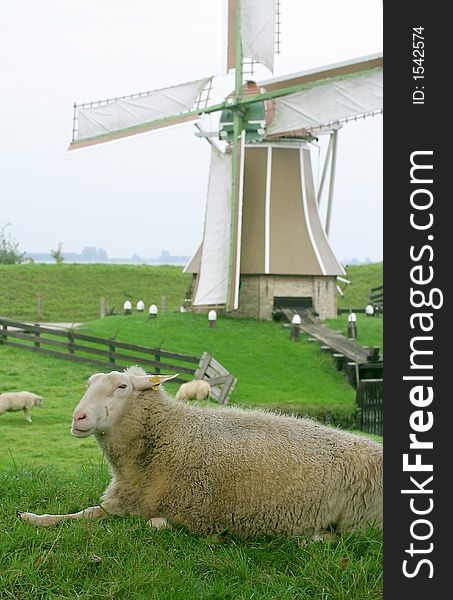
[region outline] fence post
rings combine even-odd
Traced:
[[[68,332],[68,349],[69,353],[74,354],[74,333],[72,329],[71,328]]]
[[[2,331],[0,341],[1,344],[7,344],[7,325],[4,323],[2,323]]]
[[[43,316],[43,301],[41,296],[39,295],[38,294],[37,301],[37,320],[40,321],[42,320]]]
[[[36,330],[35,331],[35,337],[39,338],[40,336],[40,327],[39,323],[35,323]],[[34,348],[39,352],[40,344],[39,340],[35,340],[34,344]]]
[[[106,298],[102,297],[100,299],[100,317],[102,320],[105,316],[105,299]]]
[[[115,363],[115,342],[114,338],[109,338],[109,363],[112,365],[116,364]]]
[[[161,359],[161,357],[160,348],[156,350],[155,354],[155,358],[156,362],[160,363]],[[156,374],[160,374],[161,371],[160,366],[155,366]]]

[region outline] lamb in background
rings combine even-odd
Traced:
[[[178,400],[188,401],[189,400],[195,400],[199,401],[208,400],[210,396],[211,392],[211,388],[210,384],[206,381],[202,380],[194,380],[182,384],[179,389],[175,397],[177,401]]]
[[[19,513],[22,519],[36,525],[53,525],[65,519],[97,519],[112,515],[136,515],[146,518],[156,529],[173,522],[201,535],[229,530],[244,537],[264,535],[295,535],[310,539],[321,536],[325,530],[333,527],[340,532],[361,531],[369,526],[382,527],[382,490],[383,480],[382,445],[367,438],[324,426],[310,420],[260,411],[227,407],[209,408],[177,401],[166,394],[158,384],[175,376],[146,375],[142,369],[132,367],[121,373],[95,374],[89,380],[88,389],[73,413],[72,434],[82,438],[93,434],[110,464],[112,478],[99,504],[74,514],[56,515],[38,515],[26,512]]]
[[[31,408],[34,406],[43,406],[43,398],[33,393],[26,391],[20,392],[8,392],[0,394],[0,415],[1,415],[8,411],[15,411],[24,410],[25,418],[28,422],[32,423],[31,412]]]

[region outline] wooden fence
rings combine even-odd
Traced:
[[[202,356],[198,368],[195,373],[195,379],[205,379],[211,386],[211,394],[216,401],[222,404],[226,404],[237,383],[237,379],[230,373],[217,361],[210,355],[206,351]]]
[[[381,435],[383,434],[383,379],[362,379],[357,389],[356,401],[361,410],[361,430],[365,432]]]
[[[0,345],[8,345],[68,360],[89,363],[114,370],[122,370],[132,364],[138,364],[145,369],[157,374],[178,372],[179,376],[174,381],[181,383],[195,379],[204,379],[211,384],[213,399],[220,403],[227,403],[238,381],[222,365],[206,352],[200,357],[167,351],[160,348],[151,348],[118,341],[112,338],[108,339],[83,334],[71,329],[56,329],[35,324],[29,324],[0,318]]]
[[[199,357],[162,350],[161,348],[150,348],[118,341],[114,339],[106,339],[80,333],[70,329],[61,330],[42,326],[38,324],[28,324],[0,318],[0,344],[8,345],[69,360],[88,363],[117,370],[121,370],[132,364],[139,364],[144,368],[155,373],[170,373],[179,372],[179,376],[175,381],[184,382],[193,379],[195,372],[200,361]]]

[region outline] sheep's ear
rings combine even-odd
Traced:
[[[132,375],[131,378],[132,383],[135,389],[142,391],[148,389],[157,389],[159,386],[161,384],[168,380],[178,377],[179,373],[169,375],[148,375],[140,376]]]

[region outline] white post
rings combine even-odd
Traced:
[[[217,315],[215,310],[210,310],[208,314],[208,324],[210,328],[214,328],[216,325],[216,323]]]
[[[300,331],[301,319],[300,315],[295,313],[292,319],[291,324],[290,340],[295,342],[299,340]]]
[[[348,315],[348,338],[355,339],[357,338],[357,323],[356,325],[357,319],[356,314],[352,312]]]

